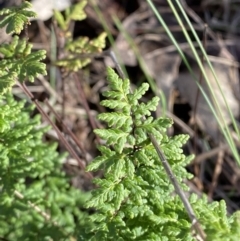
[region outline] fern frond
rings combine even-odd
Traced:
[[[65,10],[64,14],[63,15],[60,11],[54,10],[54,16],[57,22],[61,28],[62,30],[67,31],[68,28],[71,21],[74,20],[80,21],[85,19],[86,18],[86,14],[84,10],[85,6],[87,5],[87,1],[86,0],[82,0],[82,1],[78,3],[71,6]]]
[[[98,119],[103,121],[107,122],[109,127],[111,127],[115,126],[116,129],[123,127],[125,125],[127,126],[131,126],[132,122],[132,119],[128,116],[122,113],[118,113],[114,112],[112,113],[103,113],[98,115]]]
[[[66,23],[63,15],[60,11],[54,10],[53,11],[54,19],[55,19],[59,26],[62,30],[67,30],[67,26],[68,27]]]
[[[128,133],[125,133],[125,132],[118,129],[110,129],[108,130],[96,129],[94,132],[98,135],[105,140],[106,140],[108,145],[113,145],[115,150],[120,153],[121,153],[123,149],[127,139]]]
[[[96,158],[87,166],[86,171],[95,171],[101,168],[104,168],[102,167],[103,163],[107,162],[106,161],[106,158],[104,156],[100,156]]]
[[[103,96],[117,100],[124,100],[125,96],[120,92],[116,91],[105,91],[103,94]]]
[[[128,79],[123,82],[112,69],[108,68],[108,74],[109,90],[103,93],[107,100],[103,100],[101,104],[112,109],[114,112],[100,114],[98,118],[107,123],[107,128],[95,131],[102,139],[106,140],[106,146],[100,146],[101,156],[96,158],[87,170],[92,170],[96,171],[100,169],[104,170],[104,179],[95,181],[99,188],[92,193],[92,198],[88,203],[88,207],[94,207],[98,211],[92,218],[97,227],[93,231],[93,237],[102,235],[100,240],[186,240],[191,241],[195,240],[190,231],[191,223],[179,197],[171,194],[175,190],[163,167],[159,162],[159,157],[149,137],[149,132],[153,135],[167,158],[178,181],[184,190],[189,190],[182,180],[193,177],[185,170],[185,165],[191,161],[193,155],[186,157],[183,153],[182,147],[188,139],[188,135],[179,135],[172,137],[167,136],[166,131],[174,122],[168,118],[160,118],[154,119],[150,113],[155,110],[160,99],[154,98],[145,104],[141,102],[142,95],[148,90],[148,85],[144,84],[131,93]],[[228,219],[226,213],[226,207],[223,202],[216,206],[210,206],[208,210],[203,211],[200,207],[207,207],[206,200],[200,201],[194,198],[195,209],[200,221],[211,240],[225,240],[216,234],[218,229],[222,230],[221,235],[225,237],[222,232],[233,230],[237,236],[239,231],[236,231],[238,216]],[[204,226],[208,222],[213,222],[212,228]]]
[[[130,105],[126,102],[121,102],[117,100],[104,100],[100,102],[101,105],[107,107],[111,109],[119,109],[117,108],[121,109]]]
[[[238,226],[239,228],[240,216],[240,212],[238,211],[229,218],[226,209],[226,205],[224,201],[208,203],[206,196],[199,200],[196,195],[192,195],[190,200],[199,216],[201,223],[206,224],[205,229],[209,240],[217,240],[221,241],[228,240],[237,240],[240,234],[240,230],[235,228]]]
[[[46,58],[46,51],[42,50],[39,50],[39,51],[28,54],[25,58],[23,62],[20,62],[20,60],[18,60],[19,62],[20,70],[19,75],[19,79],[21,82],[27,79],[32,82],[35,80],[33,79],[39,75],[46,75],[46,65],[40,61]]]
[[[101,179],[95,179],[94,181],[97,185],[101,186],[101,188],[97,190],[93,191],[98,195],[94,195],[95,197],[90,200],[86,205],[86,207],[95,207],[104,206],[105,203],[109,198],[111,201],[114,195],[114,191],[113,190],[115,185],[114,184],[112,181],[113,180]]]
[[[10,240],[35,240],[36,236],[43,240],[69,240],[69,234],[77,237],[84,236],[84,231],[89,223],[86,218],[88,215],[79,209],[89,196],[70,186],[69,181],[61,169],[63,159],[66,158],[66,154],[61,155],[56,151],[57,145],[43,142],[43,136],[48,128],[41,126],[41,120],[40,116],[29,118],[34,106],[25,107],[24,101],[15,101],[13,97],[9,94],[0,96],[0,183],[1,190],[0,201],[0,236]],[[30,205],[31,204],[45,211],[51,220],[46,219]],[[20,199],[14,195],[16,189],[24,198]],[[54,225],[56,219],[59,226]],[[82,240],[89,240],[87,238]]]
[[[138,105],[134,104],[132,108],[134,113],[134,114],[138,120],[141,120],[142,118],[142,116],[149,116],[151,115],[151,111],[155,111],[157,106],[159,102],[159,97],[154,97],[153,99],[152,97],[152,101],[151,99],[147,104],[143,103],[142,103]]]
[[[77,72],[80,68],[81,69],[87,65],[91,62],[90,58],[81,59],[76,57],[72,55],[68,55],[68,57],[66,58],[55,61],[55,63],[57,66],[64,67],[69,71]]]
[[[61,67],[64,67],[67,71],[71,71],[76,72],[84,67],[92,61],[88,56],[81,56],[84,55],[98,53],[100,53],[105,46],[105,41],[107,34],[105,33],[100,34],[96,39],[90,40],[86,37],[80,37],[74,40],[71,35],[68,31],[71,20],[75,20],[80,21],[86,18],[86,14],[84,9],[88,1],[84,0],[73,5],[65,10],[64,15],[58,11],[54,11],[54,16],[60,28],[62,29],[66,39],[66,43],[64,47],[65,55],[62,59],[58,59],[55,64]]]
[[[11,88],[15,83],[17,77],[17,73],[12,72],[8,73],[6,71],[2,71],[1,73],[0,71],[0,95],[4,94],[11,90]]]
[[[17,58],[24,57],[31,53],[32,45],[26,42],[28,41],[24,40],[20,40],[18,36],[14,36],[11,42],[6,44],[1,44],[0,48],[0,52],[3,56],[3,58]]]
[[[30,18],[34,18],[37,16],[36,13],[30,10],[32,5],[29,2],[25,1],[19,6],[17,6],[0,10],[0,15],[4,15],[4,17],[0,22],[0,27],[2,28],[6,26],[6,31],[8,34],[13,33],[20,34],[26,24],[30,24],[29,20]]]
[[[25,40],[19,40],[19,36],[14,36],[12,42],[8,44],[2,44],[0,47],[0,52],[3,58],[0,62],[0,77],[1,75],[0,84],[0,94],[4,93],[12,87],[17,79],[22,82],[27,79],[33,81],[39,75],[46,75],[46,65],[41,62],[46,56],[46,51],[40,50],[35,52],[31,52],[32,46]]]
[[[101,53],[102,51],[106,46],[106,41],[107,33],[104,32],[102,33],[96,38],[90,41],[87,50],[88,51],[91,53],[95,52],[97,53]]]
[[[123,91],[123,83],[122,81],[116,73],[112,68],[108,67],[107,70],[107,79],[109,86],[110,90],[116,91],[121,93],[124,94]],[[129,84],[127,87],[129,88]]]
[[[56,65],[64,67],[69,71],[73,71],[75,72],[84,67],[91,62],[91,58],[81,56],[81,54],[88,54],[99,53],[105,46],[106,33],[102,33],[99,37],[94,40],[90,40],[86,37],[79,37],[79,38],[75,40],[69,39],[68,42],[65,47],[67,57],[60,59],[56,61],[55,62]]]
[[[147,83],[143,83],[140,87],[134,90],[133,93],[128,96],[130,104],[134,106],[137,105],[138,99],[139,101],[149,88],[149,84]]]
[[[71,6],[72,7],[67,8],[65,12],[66,14],[67,21],[69,21],[69,19],[73,20],[77,20],[80,21],[86,18],[86,14],[84,10],[85,6],[87,5],[87,1],[86,0],[82,0],[82,1],[78,3]]]

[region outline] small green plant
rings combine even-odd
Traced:
[[[102,33],[95,39],[91,40],[87,37],[78,37],[77,39],[73,39],[72,35],[69,31],[69,27],[72,20],[76,20],[80,21],[86,18],[86,13],[85,15],[84,8],[88,1],[82,1],[70,7],[65,10],[64,15],[58,11],[54,11],[54,16],[65,38],[64,51],[64,57],[56,61],[55,64],[59,66],[63,67],[68,71],[73,71],[75,72],[84,67],[91,62],[91,58],[88,57],[92,54],[100,53],[105,46],[106,33]]]
[[[23,30],[25,25],[30,23],[29,19],[37,16],[36,13],[30,10],[31,9],[31,5],[29,2],[25,1],[19,6],[7,8],[5,8],[0,11],[0,15],[3,15],[4,17],[0,22],[0,28],[4,28],[2,27],[6,26],[6,31],[9,35],[9,33],[13,33],[20,34],[22,30]]]
[[[11,240],[51,240],[67,240],[82,233],[86,225],[86,219],[87,213],[81,212],[80,208],[85,203],[87,196],[70,186],[68,179],[61,170],[62,161],[67,155],[59,155],[56,149],[56,143],[44,143],[42,140],[44,134],[48,128],[44,127],[40,127],[40,116],[30,117],[33,106],[25,107],[24,101],[19,102],[15,101],[11,95],[7,94],[0,97],[0,184],[0,237]]]
[[[80,210],[85,202],[88,195],[71,187],[69,180],[61,169],[63,160],[66,158],[66,154],[60,155],[57,151],[57,144],[43,141],[44,135],[49,127],[41,127],[41,123],[40,116],[30,117],[35,106],[24,103],[26,101],[15,101],[11,93],[11,88],[18,80],[21,84],[26,80],[33,81],[38,74],[46,74],[46,65],[40,61],[45,58],[45,51],[43,50],[32,52],[32,46],[25,39],[20,40],[18,36],[14,36],[11,42],[0,46],[0,52],[1,56],[0,65],[0,178],[0,239],[10,240],[75,240],[83,234],[87,224],[86,217],[88,213]],[[2,9],[1,14],[5,13],[7,17],[1,22],[1,26],[7,26],[7,32],[18,33],[29,22],[28,17],[36,16],[27,10],[31,5],[25,1],[21,6],[3,10]]]
[[[87,207],[93,207],[98,211],[91,218],[95,225],[91,231],[93,235],[91,240],[197,240],[191,233],[191,223],[181,201],[178,196],[173,194],[174,189],[170,182],[169,178],[159,161],[159,157],[148,135],[153,134],[172,168],[178,181],[184,189],[189,190],[182,180],[192,177],[184,167],[191,161],[192,156],[187,157],[183,154],[182,146],[188,139],[188,135],[180,135],[172,137],[167,136],[166,131],[172,124],[172,120],[168,118],[162,118],[154,119],[150,113],[155,110],[159,101],[158,96],[146,103],[139,101],[148,89],[148,84],[145,83],[131,93],[129,79],[121,80],[113,70],[108,67],[109,90],[102,94],[108,98],[100,103],[104,106],[110,108],[113,112],[100,114],[99,119],[107,122],[108,128],[94,130],[107,144],[99,146],[100,155],[88,166],[87,171],[104,170],[104,179],[94,179],[99,188],[93,191],[91,200],[87,203]],[[208,205],[206,198],[199,200],[193,194],[191,201],[201,224],[207,235],[207,240],[236,240],[240,233],[239,228],[240,212],[227,219],[225,201]]]
[[[46,56],[46,50],[40,50],[32,53],[32,45],[27,42],[27,40],[19,40],[19,38],[16,34],[10,44],[2,44],[0,47],[1,60],[0,61],[0,76],[1,80],[0,85],[0,95],[10,90],[12,86],[16,83],[16,79],[22,82],[28,79],[33,82],[35,77],[36,77],[40,74],[46,75],[46,68],[45,64],[41,62]],[[0,27],[6,27],[7,33],[13,33],[19,34],[22,30],[26,24],[30,24],[29,18],[36,17],[36,14],[30,10],[31,4],[28,2],[23,2],[20,6],[9,8],[4,9],[0,11],[0,15],[4,15],[3,19],[0,23]]]
[[[0,75],[1,79],[0,90],[0,94],[12,89],[11,88],[15,83],[18,79],[21,83],[28,79],[29,81],[33,82],[35,78],[40,74],[46,75],[46,68],[45,64],[40,61],[46,58],[46,51],[42,50],[37,51],[32,53],[32,45],[25,40],[19,40],[19,36],[14,36],[12,42],[8,44],[2,44],[0,47],[0,52],[3,58],[0,62]]]
[[[80,21],[85,19],[86,18],[86,14],[84,10],[85,6],[87,5],[87,1],[86,0],[82,0],[82,1],[67,8],[64,12],[64,14],[63,15],[60,11],[54,10],[54,16],[58,24],[63,31],[68,32],[69,30],[69,26],[71,22],[71,21],[75,20]]]

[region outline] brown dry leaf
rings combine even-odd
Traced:
[[[164,36],[158,35],[159,38],[158,42],[151,41],[143,39],[146,38],[146,34],[139,45],[140,52],[146,66],[146,70],[151,77],[155,79],[158,88],[162,90],[165,95],[167,102],[169,99],[170,93],[173,88],[173,83],[178,76],[179,67],[181,60],[180,56],[175,52],[177,51],[172,52],[168,52],[164,51],[164,47],[169,45],[168,40]]]
[[[236,79],[232,79],[237,76],[237,69],[231,66],[218,62],[212,62],[213,67],[218,78],[222,90],[229,107],[235,117],[238,115],[238,102],[234,94],[232,87],[232,83],[236,82]],[[196,114],[196,119],[197,123],[202,130],[209,135],[217,142],[219,135],[219,127],[217,122],[214,116],[202,94],[200,93],[199,95]],[[185,97],[193,109],[195,105],[197,93],[197,86],[191,74],[187,72],[181,73],[176,81],[176,85],[180,92],[183,97]],[[219,89],[212,73],[209,67],[205,64],[205,69],[216,98],[220,107],[222,114],[226,124],[230,124],[231,120],[230,115],[224,102],[224,100]],[[211,96],[210,92],[205,81],[202,81],[202,86],[206,93],[209,98]],[[192,68],[196,75],[199,75],[200,71],[196,65]]]
[[[113,50],[116,54],[120,63],[129,66],[136,66],[137,64],[137,59],[133,50],[130,46],[131,45],[127,42],[125,37],[123,33],[120,33],[115,41],[115,43],[113,47]],[[127,30],[127,31],[131,38],[132,38],[136,37],[132,34],[129,34],[129,32],[133,32],[137,25],[137,21],[138,13],[136,12],[132,14],[131,14],[123,21],[122,26],[125,31]],[[110,57],[106,57],[105,62],[107,66],[109,66],[113,67],[114,65]]]

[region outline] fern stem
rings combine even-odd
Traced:
[[[202,239],[203,240],[205,240],[206,236],[198,220],[197,219],[193,209],[187,198],[185,194],[181,188],[172,170],[170,165],[167,160],[163,152],[157,142],[155,138],[152,134],[148,134],[149,137],[155,149],[156,150],[160,160],[171,182],[172,183],[177,194],[180,198],[185,208],[192,223],[192,228],[193,226]]]
[[[81,153],[84,159],[86,160],[86,152],[83,146],[78,139],[74,133],[68,128],[64,122],[57,113],[54,109],[50,104],[48,100],[46,98],[45,101],[44,101],[48,107],[54,115],[59,123],[62,125],[65,130],[71,137],[82,152],[83,153]],[[80,167],[84,164],[80,163],[82,162],[78,163]]]
[[[126,79],[125,78],[124,72],[123,72],[121,67],[118,61],[117,60],[115,53],[112,51],[111,50],[109,54],[112,59],[114,63],[118,73],[122,80]]]
[[[22,88],[26,94],[32,101],[36,106],[41,115],[46,119],[56,132],[60,140],[72,156],[77,160],[79,164],[83,171],[85,169],[85,165],[83,164],[74,150],[71,146],[66,140],[62,133],[61,132],[58,128],[44,111],[37,100],[34,97],[27,87],[23,82],[23,84],[19,83],[19,84]],[[85,172],[85,174],[88,178],[92,179],[93,177],[91,173],[87,172]]]
[[[66,232],[62,230],[63,226],[62,228],[59,223],[56,221],[52,220],[52,218],[49,214],[44,211],[38,206],[30,201],[27,201],[28,205],[43,217],[44,217],[45,220],[52,223],[54,226],[59,228],[63,231],[66,236],[69,236]],[[18,191],[16,190],[14,190],[14,194],[17,198],[22,199],[26,199],[24,195]],[[70,235],[70,236],[71,241],[72,239],[75,240],[75,238]]]
[[[60,225],[55,221],[51,220],[51,216],[40,208],[40,207],[29,201],[27,201],[28,205],[32,208],[43,217],[46,219],[44,220],[51,221],[51,223],[55,226],[60,227]],[[18,191],[16,190],[14,190],[14,194],[17,198],[21,199],[25,199],[24,195]]]

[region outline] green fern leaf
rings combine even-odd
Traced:
[[[97,46],[92,45],[92,41],[95,43],[94,40],[90,41],[87,37],[81,37],[75,40],[69,39],[69,40],[65,47],[67,57],[59,60],[55,61],[55,64],[59,66],[65,67],[67,71],[73,71],[75,72],[84,67],[91,62],[91,59],[86,57],[80,57],[76,55],[80,54],[78,55],[89,53],[89,54],[99,52],[105,47],[105,42],[106,34],[102,34],[99,36],[100,40],[99,41],[96,37],[96,42],[100,44],[96,45]]]
[[[99,53],[102,52],[102,48],[103,50],[106,46],[106,40],[107,34],[108,33],[104,32],[102,33],[98,36],[98,37],[94,39],[89,42],[89,47],[87,51],[90,52],[95,52]]]
[[[28,77],[29,81],[31,81],[33,82],[35,77],[36,77],[41,74],[44,75],[46,75],[46,64],[39,62],[44,59],[46,55],[46,51],[42,50],[39,50],[39,51],[32,53],[27,56],[22,64],[21,69],[19,75],[19,80],[22,81],[26,80]]]
[[[31,53],[31,51],[32,45],[27,43],[27,42],[25,39],[21,40],[19,40],[19,37],[15,35],[13,38],[11,43],[6,44],[2,44],[0,47],[0,51],[4,56],[2,57],[7,58],[17,58],[24,57],[29,54]]]
[[[123,181],[124,186],[130,191],[134,198],[134,201],[139,198],[141,199],[140,206],[142,203],[142,199],[147,196],[147,191],[142,188],[141,186],[148,185],[148,183],[147,182],[142,180],[141,177],[136,178],[134,181],[127,177]]]
[[[130,158],[125,158],[125,162],[126,174],[130,179],[134,177],[135,170],[135,166]]]
[[[130,83],[129,79],[124,79],[126,80],[123,80],[122,90],[123,90],[124,95],[128,95],[130,91]]]
[[[135,128],[134,133],[135,131],[136,144],[139,144],[147,140],[148,138],[147,134],[146,133],[143,128],[139,127],[140,128]]]
[[[130,134],[131,135],[128,135],[127,139],[127,143],[132,146],[134,146],[136,143],[136,138],[134,136]],[[129,132],[130,132],[130,131],[129,130]]]
[[[113,191],[114,185],[111,181],[105,179],[103,180],[99,179],[95,179],[94,182],[98,185],[102,187],[97,190],[94,190],[93,193],[93,197],[88,202],[86,205],[86,207],[93,207],[100,208],[101,206],[105,206],[104,204],[108,201],[112,200],[113,197],[115,192]],[[98,195],[95,195],[96,194]]]
[[[155,128],[160,132],[166,132],[167,128],[171,127],[173,123],[173,120],[170,118],[159,118],[157,119],[152,122]]]
[[[106,42],[106,38],[107,34],[103,32],[96,38],[91,40],[87,37],[80,37],[73,40],[71,34],[67,31],[72,20],[80,21],[86,18],[86,14],[84,8],[88,2],[85,0],[73,5],[65,10],[64,15],[57,11],[54,12],[55,19],[60,27],[64,32],[66,39],[66,43],[64,47],[65,51],[64,59],[59,59],[54,63],[57,65],[65,68],[69,72],[76,72],[84,67],[91,62],[91,59],[86,56],[78,56],[81,55],[99,53],[105,48]]]
[[[98,119],[103,121],[107,122],[109,127],[111,127],[115,126],[116,129],[120,128],[124,125],[130,126],[132,123],[132,119],[128,116],[122,113],[118,113],[115,112],[111,113],[103,113],[98,115]]]
[[[17,76],[17,73],[11,72],[10,73],[2,74],[0,72],[0,95],[2,95],[7,92],[11,90],[12,86],[15,84]]]
[[[152,187],[155,187],[156,185],[160,186],[162,183],[161,177],[162,179],[162,177],[158,175],[158,173],[150,168],[139,168],[137,173],[143,177],[145,181],[146,180],[149,184],[151,184]],[[159,182],[160,180],[160,184]]]
[[[134,90],[133,94],[129,94],[128,96],[130,104],[133,105],[137,105],[137,101],[142,98],[142,97],[146,92],[149,88],[149,84],[147,83],[143,83],[140,87]]]
[[[96,158],[87,166],[86,171],[95,171],[99,169],[105,161],[106,160],[105,157],[101,156],[100,156]]]
[[[111,167],[113,178],[114,176],[114,181],[118,181],[125,176],[125,160],[126,159],[123,158],[119,159],[116,161],[114,163]]]
[[[123,100],[123,102],[125,97],[124,94],[118,91],[105,91],[104,93],[103,91],[103,96],[104,96],[110,99],[110,98],[118,100]]]
[[[182,146],[188,141],[189,137],[188,135],[181,134],[179,135],[174,136],[171,142],[173,145],[180,147]]]
[[[84,10],[85,6],[87,5],[87,1],[86,0],[82,0],[82,1],[78,3],[73,5],[65,10],[66,18],[68,23],[71,20],[76,20],[80,21],[86,18],[86,14]]]
[[[6,32],[9,34],[14,32],[18,34],[23,30],[25,22],[26,24],[28,20],[28,18],[27,17],[21,14],[13,14],[13,16],[10,15],[7,17],[0,23],[0,28],[3,25],[7,25]]]
[[[104,168],[106,175],[111,175],[112,177],[112,174],[113,166],[116,165],[116,164],[118,161],[119,160],[122,158],[122,155],[118,153],[117,153],[113,155],[107,158],[106,157],[106,161],[104,167]],[[111,178],[114,180],[114,177]]]
[[[82,58],[84,59],[77,58],[72,55],[68,55],[68,57],[64,59],[62,59],[55,61],[56,66],[65,67],[67,71],[71,71],[76,72],[80,69],[81,69],[87,65],[91,62],[90,58]]]
[[[3,56],[8,57],[10,57],[12,55],[12,51],[5,47],[4,47],[3,43],[0,47],[0,52]]]
[[[19,6],[13,7],[6,9],[4,9],[0,11],[0,15],[5,15],[3,19],[3,20],[0,21],[0,27],[2,28],[5,26],[7,26],[6,31],[9,35],[9,33],[13,33],[20,34],[20,33],[23,29],[25,24],[29,24],[29,19],[37,16],[35,12],[31,11],[30,9],[32,5],[28,2],[24,1],[26,2],[23,3]]]
[[[94,214],[90,216],[91,221],[99,223],[103,223],[106,219],[106,216],[102,214],[98,213],[96,214]],[[90,232],[94,230],[89,230]],[[100,226],[99,229],[101,229]]]
[[[159,102],[159,97],[154,97],[154,98],[147,103],[148,104],[142,103],[139,105],[134,105],[132,109],[134,114],[135,115],[137,119],[142,119],[142,116],[149,116],[151,115],[151,111],[155,111],[157,106]]]
[[[100,151],[103,156],[110,157],[116,154],[116,152],[111,150],[111,149],[105,146],[98,146],[98,150]]]
[[[154,97],[146,104],[146,108],[151,111],[155,111],[157,106],[158,106],[159,100],[160,100],[159,97],[156,96]]]
[[[112,68],[108,67],[107,70],[107,79],[109,83],[109,88],[114,91],[118,91],[122,93],[123,87],[123,83],[122,81]]]
[[[108,68],[108,78],[110,90],[102,94],[109,99],[100,102],[105,106],[115,110],[115,112],[100,114],[98,119],[107,122],[109,129],[95,131],[102,139],[106,140],[106,147],[99,147],[102,157],[95,160],[90,169],[96,170],[100,168],[104,170],[104,180],[95,182],[100,187],[93,194],[89,207],[95,207],[98,211],[93,220],[100,220],[92,231],[93,241],[98,239],[105,240],[181,240],[191,241],[195,240],[190,230],[191,223],[180,199],[177,195],[173,195],[174,188],[159,159],[158,155],[148,135],[153,134],[171,166],[172,170],[184,191],[189,189],[183,181],[193,176],[186,171],[185,167],[194,156],[184,157],[182,146],[188,139],[188,135],[180,135],[169,138],[166,131],[174,122],[169,118],[161,118],[155,119],[151,116],[151,112],[156,110],[159,100],[158,96],[146,103],[139,102],[149,85],[145,84],[130,94],[128,79],[122,81],[112,69]],[[206,198],[194,197],[191,201],[200,223],[207,234],[207,240],[226,241],[231,235],[232,240],[238,240],[240,234],[239,227],[240,213],[227,218],[226,206],[224,202],[217,202],[209,204]],[[104,214],[106,218],[102,219]]]
[[[108,141],[106,142],[109,144],[113,144],[117,142],[118,142],[119,138],[120,138],[124,137],[128,135],[128,133],[126,133],[118,129],[108,129],[106,130],[102,129],[97,129],[93,131],[103,139]]]
[[[154,166],[154,162],[145,154],[145,150],[143,149],[138,151],[137,150],[134,154],[135,159],[136,157],[136,161],[138,166],[142,165],[147,166]]]
[[[60,11],[54,10],[54,16],[58,24],[63,31],[67,31],[68,28],[70,23],[72,20],[76,20],[80,21],[86,18],[86,14],[84,10],[85,5],[86,7],[87,1],[84,0],[79,3],[73,5],[66,9],[63,16],[63,14]],[[65,19],[64,17],[65,14]]]
[[[40,61],[46,57],[46,51],[42,50],[37,51],[32,53],[31,52],[32,45],[27,43],[26,40],[19,40],[19,36],[14,36],[13,41],[9,44],[3,44],[0,48],[0,52],[4,55],[4,59],[0,61],[0,76],[2,76],[0,83],[0,94],[11,88],[15,82],[18,77],[19,81],[25,81],[27,78],[31,81],[40,74],[46,75],[46,65]]]
[[[87,37],[80,37],[74,40],[70,39],[69,39],[67,43],[65,48],[67,48],[65,49],[71,52],[75,52],[80,54],[83,53],[89,53],[86,48],[87,48],[87,47],[89,43],[89,38]]]
[[[114,203],[116,211],[117,210],[120,208],[121,204],[127,196],[130,193],[124,189],[124,185],[120,183],[118,186],[117,184],[114,190],[115,192],[115,198]]]
[[[122,102],[114,100],[104,100],[100,102],[100,104],[111,109],[121,109],[125,107],[128,107],[128,103],[126,102]]]

